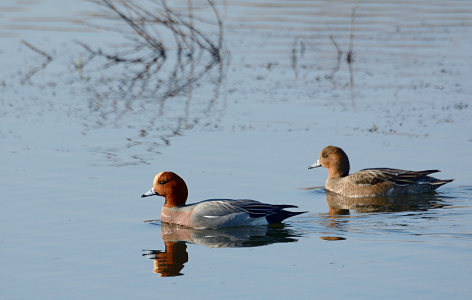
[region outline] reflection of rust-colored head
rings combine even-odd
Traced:
[[[320,236],[319,238],[323,240],[329,241],[333,241],[346,240],[346,238],[337,236]]]
[[[185,242],[165,242],[165,252],[160,252],[156,253],[154,260],[154,266],[153,273],[159,273],[161,277],[168,277],[184,275],[180,271],[184,268],[184,264],[188,261],[188,254],[186,250],[187,246],[186,246]]]
[[[187,199],[188,195],[188,190],[185,181],[181,177],[176,174],[172,172],[161,172],[155,176],[153,183],[153,187],[157,195],[165,197],[166,201],[164,205],[166,207],[173,207],[180,206],[184,205]]]

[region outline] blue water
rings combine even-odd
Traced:
[[[191,91],[166,100],[165,105],[151,97],[102,96],[120,85],[114,80],[124,74],[103,70],[95,59],[79,73],[74,64],[89,57],[74,41],[78,40],[111,50],[124,37],[85,26],[78,21],[101,22],[92,3],[79,1],[58,12],[58,1],[10,1],[0,4],[0,162],[2,173],[0,184],[0,299],[95,299],[226,298],[285,299],[295,297],[337,299],[344,297],[363,299],[419,299],[469,298],[472,293],[472,184],[469,176],[471,144],[470,58],[472,6],[467,2],[360,3],[354,25],[354,88],[349,87],[349,69],[344,60],[334,77],[329,77],[336,63],[336,50],[328,36],[332,35],[344,52],[348,49],[352,3],[274,1],[250,3],[235,1],[219,7],[225,20],[225,40],[228,51],[223,82],[218,81],[218,69],[213,69],[193,86]],[[288,219],[283,227],[265,227],[202,231],[168,226],[159,222],[163,198],[139,198],[151,186],[154,174],[166,170],[174,171],[187,181],[190,203],[210,198],[249,198],[273,204],[295,204],[308,213]],[[438,189],[437,193],[359,203],[332,198],[322,189],[328,170],[307,168],[327,144],[339,145],[348,153],[353,171],[370,167],[393,167],[417,170],[440,169],[436,177],[456,180]],[[22,43],[22,39],[54,57],[47,66],[28,77],[31,70],[41,65],[45,58]],[[306,48],[295,69],[290,58],[295,40],[302,38]],[[211,16],[203,4],[195,13]]]

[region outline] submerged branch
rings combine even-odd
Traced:
[[[334,76],[339,69],[340,69],[341,61],[342,56],[343,52],[338,45],[332,35],[330,35],[330,38],[337,51],[337,60],[336,65],[333,69],[329,76],[333,83],[334,85]]]
[[[350,37],[349,48],[348,52],[346,56],[346,61],[348,65],[349,69],[350,86],[351,102],[354,109],[355,109],[354,95],[353,91],[354,85],[354,75],[353,68],[354,56],[353,52],[354,32],[354,25],[356,10],[357,10],[359,6],[356,6],[352,9],[351,16]]]
[[[22,39],[21,43],[28,47],[30,49],[37,53],[46,58],[46,59],[42,64],[37,67],[30,69],[25,76],[21,81],[21,84],[23,84],[30,80],[32,76],[33,76],[38,72],[46,68],[51,61],[53,60],[52,56],[41,50],[35,47],[31,44],[28,42]]]
[[[77,43],[90,54],[91,59],[100,57],[106,61],[105,68],[120,67],[126,71],[121,74],[119,92],[138,97],[146,94],[150,96],[154,95],[159,91],[164,91],[161,100],[183,92],[216,65],[223,64],[224,38],[223,22],[218,10],[212,0],[207,0],[208,8],[212,10],[213,22],[194,16],[193,7],[191,1],[187,1],[188,9],[185,13],[169,6],[165,0],[149,0],[145,8],[143,2],[131,1],[89,0],[112,12],[116,19],[107,18],[107,20],[124,21],[135,35],[128,34],[134,44],[126,49],[122,48],[116,53],[108,53],[103,50],[94,48],[82,42]],[[208,28],[213,33],[216,26],[217,36],[208,34]],[[175,67],[170,67],[168,61],[176,61]],[[123,34],[122,30],[115,30],[111,30]],[[200,70],[194,75],[195,67]],[[110,26],[103,28],[114,28]],[[168,88],[163,89],[167,84]]]
[[[20,42],[32,50],[36,52],[45,57],[46,57],[47,60],[50,61],[52,60],[52,56],[51,56],[45,52],[41,50],[40,50],[29,43],[27,41],[23,40]]]
[[[345,61],[347,65],[349,73],[349,81],[347,85],[349,86],[352,107],[355,109],[354,92],[354,71],[353,67],[354,59],[354,29],[356,14],[356,12],[359,6],[354,6],[351,11],[351,15],[349,31],[349,45],[347,51],[343,51],[333,35],[328,36],[336,51],[336,63],[329,75],[327,73],[324,77],[330,80],[335,88],[336,86],[335,74],[340,70],[342,62]],[[303,58],[303,54],[305,49],[305,44],[311,46],[309,41],[305,42],[299,38],[295,38],[291,51],[290,58],[291,66],[295,74],[296,79],[299,76],[298,71],[300,63],[300,58]],[[319,75],[315,80],[319,80]]]

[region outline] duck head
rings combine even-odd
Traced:
[[[167,207],[175,207],[184,205],[187,199],[188,195],[188,190],[185,181],[181,177],[176,174],[172,172],[161,172],[154,177],[153,186],[148,192],[144,193],[141,197],[145,197],[152,196],[156,195],[165,197],[166,200],[164,206]]]
[[[335,146],[326,146],[321,152],[319,159],[314,163],[307,168],[310,169],[322,166],[323,167],[328,168],[329,172],[329,178],[337,178],[346,176],[349,174],[350,166],[348,157],[344,151],[340,148]]]

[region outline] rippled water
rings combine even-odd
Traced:
[[[125,31],[127,26],[115,20],[102,20],[107,11],[87,1],[75,1],[65,6],[58,1],[7,1],[0,3],[0,162],[2,166],[0,226],[0,299],[169,298],[316,298],[421,298],[434,299],[470,297],[472,272],[472,185],[470,181],[472,65],[472,3],[465,1],[359,1],[228,1],[217,6],[224,22],[225,62],[198,77],[190,69],[181,73],[195,81],[189,87],[170,97],[124,93],[119,82],[127,76],[126,68],[103,69],[104,61],[91,59],[77,41],[112,52],[128,41],[118,33],[83,24],[110,25]],[[142,192],[148,189],[157,171],[174,170],[186,180],[190,193],[189,203],[211,198],[249,198],[277,204],[296,204],[305,214],[287,220],[285,227],[264,227],[201,231],[160,224],[158,218],[163,199],[139,199]],[[345,199],[325,192],[322,187],[328,172],[324,169],[306,170],[327,144],[340,145],[349,155],[353,171],[369,167],[392,167],[412,169],[441,169],[436,177],[456,179],[432,194],[393,198]],[[192,1],[194,15],[206,18],[213,16],[205,1]],[[218,36],[213,22],[203,26],[211,38]],[[185,2],[174,3],[182,13],[188,8]],[[161,81],[169,83],[171,78],[164,71]],[[173,60],[169,60],[165,70],[173,70]],[[204,56],[195,66],[202,67],[206,62]]]

